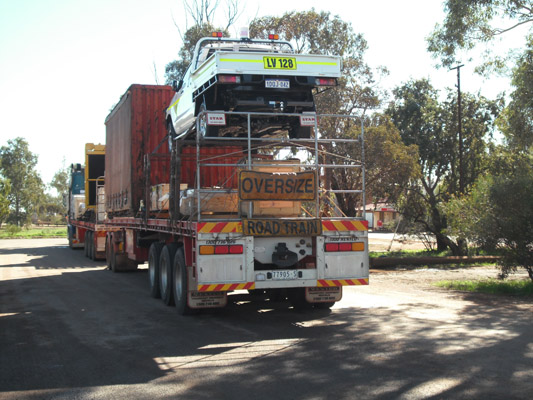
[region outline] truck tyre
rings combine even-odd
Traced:
[[[170,120],[168,121],[167,122],[167,131],[168,141],[169,153],[171,153],[175,137],[176,137],[176,133],[173,125],[171,120]]]
[[[200,118],[199,123],[199,132],[201,137],[218,137],[219,130],[219,126],[209,126],[207,123],[207,116],[206,114],[202,114],[199,118]],[[202,103],[199,110],[199,114],[207,110],[205,103]]]
[[[190,308],[188,304],[188,274],[183,247],[181,245],[177,250],[174,258],[173,269],[173,295],[177,311],[179,315],[189,315],[193,314],[195,310]]]
[[[105,248],[106,252],[106,264],[108,269],[111,270],[111,258],[112,260],[111,253],[111,246],[112,244],[110,235],[106,235],[106,244]]]
[[[88,242],[89,244],[88,237],[89,231],[85,231],[84,240],[84,256],[87,257],[88,257]]]
[[[300,311],[312,309],[313,305],[306,300],[305,295],[305,288],[292,288],[288,290],[288,297],[294,309]]]
[[[161,296],[159,282],[160,279],[159,274],[159,269],[160,257],[162,249],[164,244],[160,242],[155,242],[150,245],[148,259],[150,294],[153,298],[160,298]]]
[[[87,249],[87,252],[86,257],[90,259],[91,259],[92,245],[92,233],[91,231],[87,231],[86,234],[86,240],[85,244]]]
[[[116,252],[115,247],[112,235],[109,238],[109,267],[113,273],[128,271],[134,271],[138,268],[138,264],[133,260],[128,259],[127,254],[120,254]]]
[[[166,305],[173,305],[172,280],[172,267],[177,247],[177,243],[170,243],[165,245],[162,249],[159,262],[159,284],[161,297],[163,301]]]
[[[95,244],[94,239],[95,241],[94,234],[96,232],[91,231],[90,233],[90,237],[89,254],[89,258],[94,261],[95,259],[96,261],[95,252]]]
[[[330,309],[336,303],[334,302],[327,302],[323,303],[315,303],[314,306],[315,308],[320,309],[327,310],[325,309]]]

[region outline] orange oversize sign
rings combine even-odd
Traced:
[[[271,173],[242,170],[239,176],[239,193],[240,199],[244,201],[263,200],[311,201],[315,199],[317,188],[316,172],[284,173]]]

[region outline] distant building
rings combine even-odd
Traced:
[[[375,231],[380,230],[390,229],[392,224],[393,225],[398,222],[399,214],[392,205],[382,202],[367,204],[365,211],[365,216],[369,223],[369,228]]]

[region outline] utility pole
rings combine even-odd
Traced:
[[[458,129],[459,151],[459,190],[462,195],[464,192],[463,167],[463,149],[462,126],[462,113],[461,100],[460,77],[460,68],[464,66],[463,64],[449,69],[452,70],[457,69],[457,84],[456,86],[458,90]]]

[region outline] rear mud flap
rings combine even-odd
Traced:
[[[188,303],[189,307],[194,309],[205,308],[214,308],[225,307],[227,304],[227,292],[206,292],[192,291],[188,293]]]
[[[341,300],[342,296],[342,286],[334,286],[332,287],[307,287],[305,291],[305,295],[307,302],[312,303],[317,303],[336,302]]]

